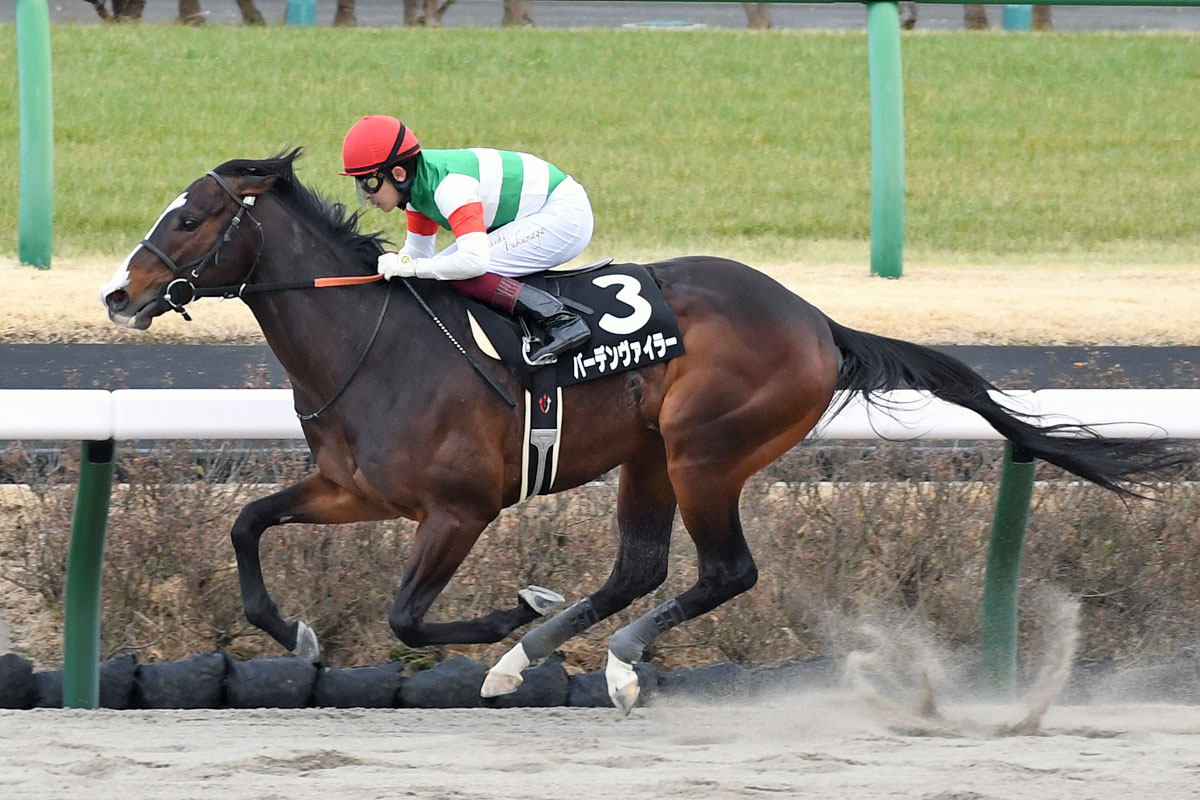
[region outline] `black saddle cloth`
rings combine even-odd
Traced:
[[[608,264],[567,272],[544,272],[522,277],[521,281],[557,296],[587,323],[592,333],[591,339],[580,347],[560,355],[557,363],[540,369],[554,369],[557,385],[566,386],[672,359],[685,353],[682,337],[674,315],[649,271],[639,264]],[[520,321],[473,300],[467,300],[468,308],[505,363],[525,387],[530,387],[532,370],[522,357],[524,329]],[[533,334],[545,340],[545,332],[527,322]]]

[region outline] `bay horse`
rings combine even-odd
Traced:
[[[918,388],[979,414],[1023,452],[1118,493],[1135,494],[1128,481],[1146,481],[1189,459],[1165,441],[1108,440],[1086,425],[1041,427],[989,398],[993,386],[960,361],[925,347],[844,327],[761,272],[734,261],[701,255],[645,264],[676,316],[687,352],[679,358],[564,388],[559,466],[550,491],[566,491],[619,466],[617,510],[620,538],[612,573],[601,587],[553,616],[546,615],[562,597],[536,586],[521,590],[515,605],[470,620],[426,622],[426,613],[489,523],[520,498],[523,404],[510,408],[502,394],[520,395],[515,379],[501,364],[478,357],[460,297],[436,281],[380,282],[375,265],[385,239],[358,231],[358,217],[301,185],[293,173],[297,149],[264,160],[230,160],[190,184],[165,210],[99,293],[112,322],[142,330],[164,312],[186,310],[197,296],[239,296],[247,304],[292,382],[295,404],[317,470],[295,484],[243,507],[231,531],[246,618],[294,654],[316,661],[320,645],[304,621],[285,622],[264,584],[258,547],[265,529],[287,523],[345,523],[406,517],[419,523],[388,621],[396,636],[407,645],[494,643],[544,615],[490,670],[480,692],[487,698],[516,690],[522,670],[588,627],[624,609],[665,581],[672,522],[677,509],[696,548],[699,576],[690,588],[618,630],[611,639],[605,671],[610,697],[626,713],[637,701],[639,688],[633,665],[656,636],[714,608],[755,585],[758,572],[739,523],[739,496],[748,478],[806,438],[843,389],[879,405],[878,391]],[[333,292],[313,288],[349,283]]]

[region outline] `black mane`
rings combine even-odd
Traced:
[[[293,167],[295,160],[303,154],[303,148],[297,147],[271,158],[257,160],[247,159],[231,159],[213,170],[220,175],[273,176],[277,179],[271,190],[292,207],[302,218],[322,222],[332,240],[352,250],[362,258],[373,263],[388,241],[381,232],[361,233],[357,224],[362,211],[349,212],[344,204],[326,198],[300,183],[295,175]]]

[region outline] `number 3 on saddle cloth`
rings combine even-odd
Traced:
[[[611,259],[570,271],[550,271],[522,277],[522,281],[553,294],[585,320],[591,331],[591,339],[579,348],[562,354],[555,364],[532,369],[522,356],[527,324],[472,300],[467,300],[468,316],[475,341],[484,354],[502,361],[525,389],[525,442],[522,499],[549,491],[556,473],[562,413],[562,388],[675,358],[685,353],[682,337],[674,315],[646,267],[634,264],[610,264]],[[532,334],[545,335],[539,329]]]

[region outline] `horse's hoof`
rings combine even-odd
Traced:
[[[531,664],[522,644],[519,642],[505,654],[500,659],[489,671],[481,687],[480,694],[482,698],[492,698],[514,692],[523,683],[522,671]]]
[[[544,616],[565,602],[564,596],[552,590],[536,585],[530,585],[518,591],[519,598],[532,608],[540,616]]]
[[[320,649],[317,637],[311,628],[301,621],[298,624],[296,645],[292,652],[296,656],[315,663],[319,660]]]
[[[633,669],[632,665],[621,660],[614,656],[610,649],[605,672],[609,695],[616,708],[626,715],[633,709],[637,702],[640,690],[637,676]]]
[[[513,693],[524,681],[520,675],[512,675],[496,672],[494,668],[488,672],[481,688],[480,696],[484,698],[492,698]]]

